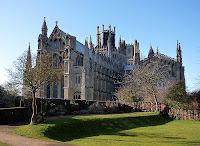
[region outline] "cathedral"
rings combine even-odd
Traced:
[[[105,101],[112,100],[115,89],[115,85],[114,82],[118,79],[118,75],[122,74],[127,71],[131,71],[135,66],[144,64],[148,63],[152,60],[159,62],[159,64],[168,66],[168,71],[171,79],[175,81],[184,80],[184,68],[182,65],[182,61],[181,48],[177,41],[176,55],[176,59],[167,56],[158,52],[158,47],[155,53],[151,45],[150,47],[148,57],[143,59],[140,58],[140,50],[139,43],[136,39],[133,44],[127,44],[123,39],[119,38],[118,46],[115,45],[115,27],[111,28],[110,24],[108,29],[105,29],[103,24],[100,29],[97,25],[96,34],[96,45],[93,44],[91,37],[85,40],[85,44],[80,43],[76,38],[76,37],[64,32],[59,28],[57,23],[50,36],[46,36],[48,30],[45,18],[42,27],[42,32],[38,38],[38,56],[43,50],[47,51],[48,55],[56,59],[56,63],[62,67],[62,80],[55,85],[50,83],[39,90],[36,97],[53,98],[62,98],[68,100],[75,100],[98,101]]]

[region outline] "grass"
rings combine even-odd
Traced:
[[[173,120],[168,117],[164,116],[154,113],[144,113],[140,114],[127,114],[115,115],[93,116],[79,116],[57,120],[42,124],[35,125],[31,125],[19,126],[14,132],[23,136],[48,140],[73,144],[84,145],[148,145],[187,145],[189,144],[200,145],[200,122],[194,121],[185,121]]]
[[[11,146],[11,145],[4,143],[0,141],[0,146]]]

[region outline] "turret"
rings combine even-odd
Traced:
[[[152,45],[150,45],[149,54],[148,53],[148,58],[153,58],[154,54],[154,49],[153,51]]]
[[[178,81],[180,80],[184,80],[185,79],[184,74],[184,67],[182,67],[182,57],[180,43],[179,44],[177,39],[177,44],[176,53],[177,61],[176,65],[177,75],[176,77]]]
[[[90,40],[89,45],[89,49],[93,50],[93,46],[91,36],[90,34]]]
[[[43,35],[47,36],[47,32],[48,30],[45,18],[44,16],[44,21],[42,27],[42,35]]]
[[[115,26],[114,26],[112,32],[113,30],[114,35],[115,33]]]
[[[102,33],[104,30],[104,24],[102,24]]]
[[[156,53],[158,56],[159,52],[158,47],[157,45],[157,51]]]
[[[107,53],[108,57],[111,57],[111,33],[109,31],[108,42],[107,40],[108,51],[108,55]]]
[[[177,45],[176,52],[177,62],[183,63],[182,62],[182,56],[180,42],[179,44],[177,39]]]
[[[86,39],[85,42],[85,50],[83,62],[83,65],[86,69],[89,65],[89,54],[88,43],[88,39]]]
[[[139,42],[136,41],[138,40],[134,40],[134,60],[133,61],[135,62],[132,62],[136,65],[139,65],[140,63],[140,55]]]
[[[109,32],[111,32],[111,25],[109,25]]]
[[[97,44],[96,42],[98,48],[100,46],[99,41],[99,34],[100,36],[99,31],[99,26],[97,26],[96,34],[97,36],[96,35],[97,39],[96,37]]]
[[[48,38],[47,37],[47,32],[48,30],[45,18],[44,16],[44,21],[42,27],[41,31],[42,29],[42,34],[39,35],[38,40],[38,49],[42,49],[40,50],[46,49],[47,45]]]
[[[86,37],[85,42],[85,54],[83,55],[88,55],[89,56],[88,43],[88,39]]]
[[[122,47],[121,46],[121,34],[119,37],[118,48]]]

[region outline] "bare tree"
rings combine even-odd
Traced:
[[[14,65],[14,68],[8,70],[11,80],[12,84],[16,85],[17,86],[23,86],[23,89],[31,93],[33,99],[32,106],[33,111],[31,119],[31,124],[36,123],[37,110],[36,109],[36,93],[41,87],[49,82],[53,82],[56,83],[56,82],[59,78],[61,70],[55,64],[55,62],[52,57],[49,57],[46,52],[46,51],[41,52],[37,57],[33,57],[31,56],[30,47],[29,47],[27,55],[25,53],[17,59],[17,60]]]
[[[118,90],[117,93],[122,90],[129,90],[129,92],[131,91],[136,97],[141,96],[145,98],[148,96],[154,97],[153,98],[156,104],[156,111],[158,111],[158,99],[157,95],[159,88],[160,85],[161,87],[161,84],[165,84],[168,81],[167,76],[168,74],[166,66],[162,66],[160,65],[156,62],[153,61],[147,64],[143,64],[139,66],[136,66],[131,72],[127,73],[124,74],[123,78],[120,82],[121,86]],[[119,101],[120,100],[124,100],[122,98],[122,96],[118,96]]]
[[[16,87],[16,86],[9,82],[7,82],[2,85],[6,92],[8,92],[10,95],[15,96],[19,96],[21,92],[20,93],[20,89]]]

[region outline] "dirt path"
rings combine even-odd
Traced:
[[[43,140],[36,139],[24,137],[13,133],[16,127],[20,125],[28,124],[29,122],[21,123],[19,123],[11,125],[0,125],[0,141],[11,145],[18,146],[72,146],[69,144],[63,144],[51,142]],[[67,116],[63,116],[49,117],[45,119],[48,121],[55,120],[68,117],[73,117],[76,115],[68,115]],[[94,115],[84,115],[87,116],[96,116]],[[137,113],[132,113],[134,114],[141,113],[139,112],[135,112]]]
[[[58,146],[56,145],[61,146],[65,146],[69,144],[62,144],[50,142],[43,140],[28,138],[14,134],[13,133],[14,129],[18,126],[0,126],[0,141],[11,145],[18,146]]]
[[[69,144],[64,144],[42,140],[37,139],[29,138],[15,134],[14,133],[15,128],[18,126],[22,125],[26,125],[30,123],[30,121],[24,121],[26,122],[22,122],[10,125],[0,125],[0,141],[5,143],[8,144],[15,146],[73,146]],[[64,117],[59,116],[57,117],[50,117],[46,120],[50,121],[51,120],[63,118]]]

